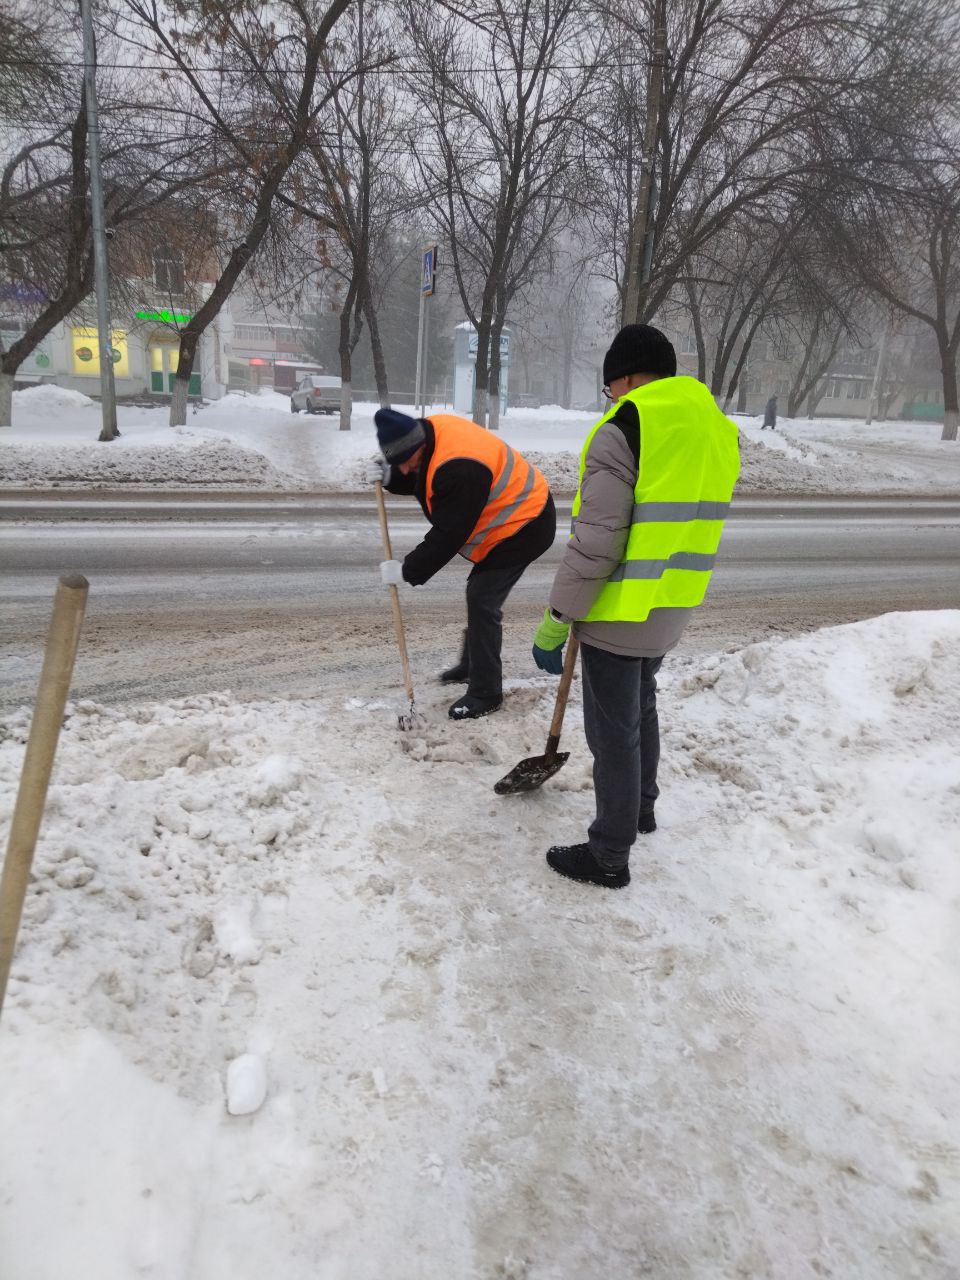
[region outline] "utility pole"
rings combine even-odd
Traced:
[[[655,164],[660,120],[664,71],[668,58],[666,12],[667,0],[654,0],[652,44],[652,54],[647,97],[647,111],[644,129],[641,178],[636,214],[631,228],[628,242],[623,305],[621,319],[622,324],[639,323],[641,308],[641,296],[650,276],[653,246],[650,224],[656,190]]]
[[[96,58],[92,14],[92,0],[80,0],[84,57],[84,93],[87,116],[95,285],[97,303],[102,419],[99,441],[110,441],[118,436],[113,360],[113,350],[109,303],[109,273],[100,160],[100,136],[96,86]]]

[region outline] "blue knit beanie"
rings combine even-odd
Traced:
[[[422,421],[392,408],[381,408],[374,414],[380,450],[386,461],[390,463],[401,463],[413,455],[427,440]]]

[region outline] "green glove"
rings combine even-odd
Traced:
[[[534,646],[540,649],[548,651],[561,648],[567,640],[571,624],[557,621],[551,615],[549,608],[547,608],[534,638]]]

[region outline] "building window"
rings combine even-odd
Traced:
[[[78,326],[71,329],[72,372],[77,376],[100,376],[100,359],[99,336],[96,328]],[[126,330],[112,330],[111,351],[115,377],[129,377],[129,361]]]
[[[237,342],[272,344],[273,340],[273,335],[270,327],[265,325],[251,324],[239,324],[235,324],[234,335]]]
[[[691,333],[687,333],[679,336],[678,348],[679,354],[689,355],[693,354],[697,354],[697,347],[695,334]]]
[[[185,272],[182,254],[167,245],[159,247],[154,256],[154,278],[157,289],[167,294],[183,294],[185,287]]]

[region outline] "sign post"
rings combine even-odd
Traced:
[[[425,245],[422,251],[417,354],[414,395],[414,404],[420,406],[420,417],[425,415],[426,386],[427,380],[426,366],[429,326],[426,299],[434,295],[437,261],[437,244]]]

